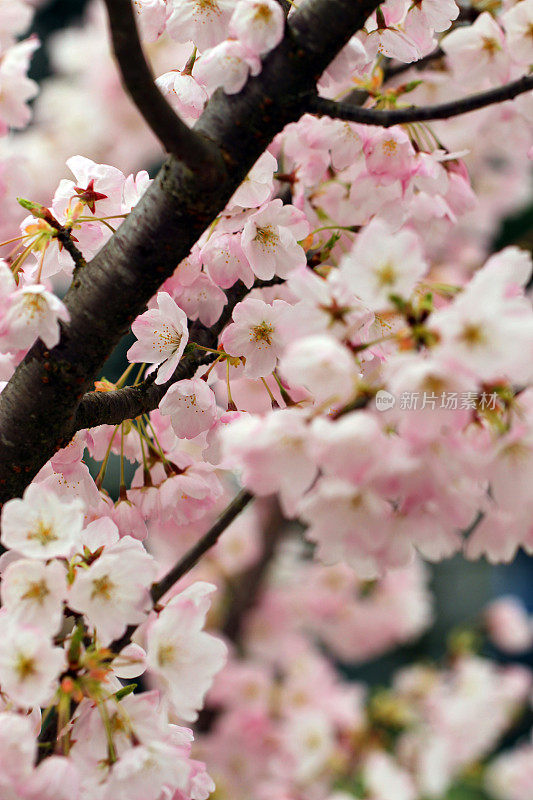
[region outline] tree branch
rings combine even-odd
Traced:
[[[277,1],[281,6],[284,12],[286,17],[288,16],[291,9],[291,4],[290,0],[277,0]]]
[[[151,597],[154,604],[160,601],[165,594],[186,574],[192,569],[204,554],[216,544],[221,535],[243,510],[253,498],[253,494],[243,489],[227,507],[207,533],[203,536],[163,578],[152,586]]]
[[[201,538],[175,565],[161,580],[153,585],[151,591],[151,597],[155,606],[165,594],[186,574],[192,569],[203,555],[216,544],[221,535],[244,509],[253,498],[252,494],[243,489],[226,508],[213,525]],[[109,648],[113,653],[118,653],[131,642],[132,637],[138,626],[130,625],[120,638],[111,643]]]
[[[171,154],[140,201],[114,235],[85,268],[77,272],[64,299],[71,321],[62,327],[60,343],[50,351],[39,341],[31,348],[0,395],[0,503],[20,494],[55,451],[69,443],[75,425],[78,406],[111,352],[149,300],[224,207],[273,138],[286,124],[296,121],[307,109],[308,99],[320,75],[377,6],[377,0],[308,0],[288,19],[284,40],[264,59],[260,75],[250,79],[239,94],[229,95],[216,91],[193,130],[212,143],[221,153],[228,171],[215,183],[202,180],[201,170],[195,174]]]
[[[388,64],[384,69],[384,82],[396,77],[401,74],[413,69],[419,71],[423,70],[429,64],[444,57],[444,52],[439,46],[435,50],[415,62],[395,64]]]
[[[203,179],[219,180],[224,170],[223,162],[216,147],[189,128],[173,110],[155,84],[153,75],[143,53],[131,0],[104,0],[107,9],[114,52],[121,74],[123,85],[147,123],[167,152],[174,155],[195,173],[201,170]]]
[[[513,82],[500,87],[453,101],[437,105],[424,107],[412,107],[388,110],[362,108],[320,97],[314,93],[311,98],[307,110],[314,114],[360,123],[386,127],[401,124],[450,118],[470,112],[498,103],[510,100],[521,94],[533,89],[533,75],[527,75]]]
[[[176,382],[193,377],[200,365],[210,363],[217,357],[213,354],[198,349],[183,357],[170,379],[163,384],[155,384],[155,374],[135,386],[127,386],[119,390],[106,392],[95,391],[85,393],[77,410],[72,433],[83,429],[105,424],[115,425],[127,419],[131,419],[156,409],[169,388]],[[249,290],[239,281],[225,293],[228,301],[218,321],[209,329],[197,321],[190,327],[189,340],[205,347],[216,349],[219,335],[230,320],[235,305],[244,298]]]
[[[264,589],[265,577],[275,555],[280,541],[286,530],[286,524],[276,496],[268,498],[263,498],[271,509],[270,518],[266,520],[262,533],[262,554],[258,561],[245,572],[237,577],[234,587],[234,593],[229,606],[222,629],[223,635],[239,648],[241,644],[243,629],[248,613],[255,607]]]
[[[59,242],[70,255],[75,265],[76,270],[86,267],[86,262],[84,256],[74,243],[70,229],[64,227],[59,224],[55,227],[57,232],[56,237]]]

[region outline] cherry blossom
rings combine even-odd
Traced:
[[[178,114],[181,117],[188,123],[198,119],[208,98],[206,91],[191,75],[185,74],[178,71],[173,71],[164,74],[158,77],[156,83],[159,88],[168,101]]]
[[[227,94],[234,94],[240,92],[250,74],[254,76],[260,73],[261,67],[260,60],[240,42],[233,39],[229,39],[208,50],[198,62],[194,70],[196,79],[206,85],[210,92],[221,86]],[[176,84],[174,82],[174,90],[177,94]],[[181,92],[182,98],[184,93],[182,88]]]
[[[303,214],[292,206],[284,206],[279,198],[268,203],[251,216],[245,224],[242,235],[242,247],[256,276],[263,280],[269,280],[276,274],[286,278],[291,271],[306,264],[305,252],[298,241],[304,238],[309,231],[309,226]]]
[[[3,625],[0,649],[0,682],[4,691],[9,695],[17,706],[28,708],[38,705],[45,706],[51,699],[55,691],[57,678],[65,665],[65,655],[63,649],[53,646],[49,638],[44,638],[42,629],[23,624],[8,624]]]
[[[291,385],[304,387],[310,391],[317,403],[339,403],[349,400],[354,393],[357,377],[354,373],[354,361],[349,351],[334,339],[325,335],[303,337],[289,345],[280,362],[279,368],[281,373]]]
[[[220,43],[226,36],[230,20],[235,7],[236,0],[213,0],[207,3],[202,0],[170,0],[168,6],[170,14],[167,23],[167,29],[171,37],[180,42],[193,41],[202,52]]]
[[[391,302],[391,297],[398,296],[407,299],[418,281],[426,271],[427,267],[422,255],[419,240],[411,231],[403,230],[393,236],[390,226],[376,219],[369,224],[359,236],[353,250],[343,261],[340,268],[342,276],[354,293],[358,295],[365,304],[374,309],[386,308]]]
[[[196,437],[201,433],[210,429],[217,419],[216,400],[212,391],[202,379],[197,379],[179,381],[170,387],[159,407],[162,414],[170,416],[173,429],[178,437],[190,439]]]
[[[69,417],[40,462],[24,451],[6,460],[0,558],[0,796],[8,800],[204,800],[211,794],[234,800],[351,800],[414,800],[459,795],[470,775],[497,800],[530,800],[531,744],[523,740],[508,753],[493,755],[531,699],[531,672],[516,664],[501,665],[473,653],[473,639],[486,635],[506,655],[522,654],[533,642],[530,614],[515,598],[495,599],[471,621],[477,630],[451,635],[444,663],[411,663],[392,674],[385,688],[371,689],[336,667],[363,664],[419,637],[433,622],[430,574],[423,564],[459,554],[496,563],[533,552],[533,437],[531,257],[514,245],[494,254],[494,232],[530,200],[532,92],[460,117],[392,126],[362,124],[324,116],[307,90],[373,114],[451,102],[522,77],[532,61],[531,0],[466,10],[451,0],[387,0],[326,53],[304,91],[282,109],[278,98],[299,81],[308,35],[321,44],[311,3],[264,0],[135,0],[132,6],[162,95],[187,123],[222,148],[228,178],[204,189],[202,164],[184,172],[175,152],[153,183],[147,171],[161,161],[161,146],[124,93],[108,44],[104,4],[90,6],[82,25],[61,30],[46,42],[51,74],[39,89],[28,74],[37,38],[22,40],[39,0],[0,0],[0,229],[0,390],[7,385],[1,420],[8,418],[28,373],[52,390],[58,366]],[[106,354],[109,314],[91,356],[71,369],[81,318],[92,338],[98,305],[76,306],[78,293],[92,292],[93,257],[112,271],[116,247],[128,255],[131,236],[139,253],[169,249],[139,290],[139,304],[128,315],[135,338],[123,374],[92,375]],[[168,191],[175,170],[194,196],[196,243],[172,242],[177,197]],[[19,434],[2,423],[3,448]],[[249,109],[258,146],[251,140],[243,109]],[[35,369],[49,349],[51,373]],[[276,72],[288,52],[293,72]],[[273,137],[262,143],[259,118]],[[175,723],[197,721],[195,734]],[[179,363],[179,380],[163,393]],[[334,18],[327,35],[339,41]],[[22,412],[33,397],[20,395]],[[233,176],[249,174],[237,189]]]
[[[163,32],[165,27],[167,15],[167,5],[166,0],[134,0],[134,9],[137,15],[142,40],[148,42],[156,41]]]
[[[255,54],[263,55],[273,49],[282,40],[285,24],[285,20],[283,10],[275,0],[239,0],[235,8],[230,23],[230,33],[238,39]]]
[[[501,82],[507,79],[509,71],[509,56],[504,34],[501,28],[488,12],[483,12],[472,25],[454,30],[445,37],[442,42],[442,48],[449,58],[453,69],[457,75],[461,74],[467,77],[472,82],[484,75],[493,82]]]
[[[266,151],[258,160],[246,178],[230,200],[230,205],[240,206],[244,208],[254,208],[260,206],[269,199],[273,190],[273,177],[278,165],[276,158],[270,152]]]
[[[248,298],[236,306],[233,313],[233,322],[226,329],[220,339],[225,351],[234,356],[242,356],[246,357],[245,374],[251,378],[265,377],[273,371],[286,343],[286,330],[290,306],[282,300],[276,300],[270,305],[258,299]]]
[[[181,358],[188,340],[187,319],[185,312],[181,310],[166,292],[159,292],[157,296],[157,307],[149,310],[139,317],[132,325],[132,329],[138,340],[128,351],[128,360],[133,361],[144,361],[155,364],[161,364],[156,377],[156,383],[163,383],[170,377]]]
[[[63,501],[53,492],[38,484],[31,484],[25,491],[22,499],[12,499],[5,504],[2,510],[1,521],[2,543],[29,558],[46,559],[62,556],[68,556],[80,541],[83,522],[84,505],[78,498],[67,502]]]
[[[289,409],[282,414],[274,412],[262,419],[242,417],[226,427],[221,433],[225,458],[229,464],[234,457],[243,470],[242,477],[243,483],[258,495],[266,495],[278,491],[283,506],[289,514],[293,514],[298,500],[311,485],[318,471],[310,457],[309,450],[306,421],[297,411]]]
[[[11,619],[20,621],[37,628],[42,628],[45,633],[52,635],[58,633],[62,620],[63,604],[66,594],[66,572],[64,567],[57,559],[46,563],[36,560],[18,559],[9,565],[3,574],[0,588],[3,607],[6,609]]]
[[[199,319],[205,326],[211,326],[218,320],[227,301],[225,295],[208,274],[200,273],[194,281],[181,288],[177,297],[179,305],[191,320]]]
[[[147,667],[159,683],[175,714],[183,720],[194,721],[214,676],[225,663],[226,647],[223,642],[202,630],[209,605],[208,597],[215,587],[204,583],[196,583],[170,600],[156,620],[151,623],[147,635]]]
[[[68,603],[75,610],[84,614],[89,623],[95,630],[99,640],[105,644],[121,635],[128,624],[138,624],[143,622],[150,605],[148,590],[157,573],[157,566],[138,541],[125,535],[121,540],[119,545],[107,550],[85,570],[79,570],[73,583],[69,590]]]
[[[53,294],[40,284],[22,287],[11,295],[2,322],[3,331],[0,328],[0,339],[7,350],[18,350],[26,348],[32,345],[36,338],[41,338],[48,348],[54,347],[59,341],[60,335],[60,320],[69,323],[70,315],[64,304]]]
[[[38,94],[38,85],[26,75],[32,55],[40,47],[40,42],[35,36],[19,43],[15,44],[3,53],[0,65],[0,133],[5,133],[9,127],[16,128],[24,128],[31,119],[31,111],[27,103]]]
[[[484,622],[487,627],[489,635],[496,646],[507,653],[519,653],[529,650],[533,644],[533,625],[523,604],[516,597],[509,596],[498,598],[486,607],[484,615]]]
[[[253,285],[254,275],[250,267],[241,245],[241,237],[237,234],[224,233],[220,235],[211,237],[201,251],[201,256],[206,270],[209,276],[216,285],[223,289],[230,288],[239,278],[249,289]]]

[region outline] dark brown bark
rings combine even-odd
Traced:
[[[371,108],[362,108],[345,103],[329,100],[316,95],[311,99],[308,109],[310,113],[341,119],[358,123],[369,124],[384,127],[415,122],[447,119],[512,99],[523,93],[533,90],[533,75],[524,77],[500,87],[445,103],[432,106],[411,107],[387,110]]]
[[[188,253],[196,240],[221,210],[275,135],[288,123],[297,120],[306,109],[308,97],[324,69],[378,4],[375,0],[309,0],[290,18],[284,40],[264,61],[262,73],[248,82],[240,94],[231,96],[216,91],[194,130],[218,148],[227,174],[215,185],[204,182],[174,156],[169,156],[148,191],[114,236],[85,268],[77,272],[65,299],[72,321],[62,329],[61,342],[51,352],[39,341],[33,346],[0,396],[0,503],[20,494],[55,451],[67,444],[75,425],[76,412],[82,398],[109,355],[137,315],[143,311],[148,300]]]
[[[198,135],[188,127],[174,111],[155,85],[153,76],[144,55],[139,37],[133,8],[130,0],[104,0],[108,13],[113,50],[120,69],[124,86],[148,124],[167,152],[176,156],[186,166],[194,172],[201,172],[202,179],[206,182],[214,182],[223,176],[224,169],[218,150],[212,143]]]

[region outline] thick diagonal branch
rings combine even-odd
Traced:
[[[109,241],[84,269],[78,271],[64,300],[70,315],[70,324],[63,326],[59,344],[50,351],[38,341],[20,364],[0,396],[0,503],[20,494],[55,451],[68,443],[75,427],[77,408],[109,355],[152,296],[220,212],[277,133],[306,112],[309,95],[325,68],[377,6],[377,0],[308,0],[289,18],[284,39],[264,60],[261,75],[250,79],[238,95],[226,95],[219,89],[211,99],[194,130],[220,150],[226,166],[225,176],[214,184],[203,180],[201,172],[194,173],[173,155],[168,158],[145,195]]]
[[[453,101],[433,106],[411,107],[387,110],[362,108],[345,103],[334,101],[320,97],[315,93],[311,98],[307,110],[312,114],[383,127],[388,127],[399,124],[446,119],[457,116],[512,99],[533,89],[533,75],[529,75],[500,87]]]
[[[223,171],[223,162],[216,147],[189,128],[173,110],[156,86],[152,72],[145,58],[139,36],[131,0],[104,0],[108,12],[113,49],[121,74],[124,86],[147,123],[168,153],[173,154],[190,169],[196,172],[201,172],[204,180],[210,170],[212,180],[216,180]]]

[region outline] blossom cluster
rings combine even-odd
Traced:
[[[501,218],[525,199],[532,116],[531,93],[458,122],[377,127],[306,114],[276,137],[222,211],[133,323],[127,369],[118,381],[97,381],[96,391],[109,393],[150,376],[158,387],[171,380],[184,354],[203,355],[195,374],[171,384],[157,408],[134,419],[81,431],[41,469],[22,497],[7,501],[1,515],[0,706],[0,796],[92,800],[205,800],[217,784],[218,798],[414,800],[442,795],[465,769],[490,753],[532,688],[529,673],[462,653],[443,668],[411,667],[398,674],[390,691],[367,699],[363,687],[340,678],[331,662],[364,662],[416,638],[430,623],[432,611],[423,559],[435,562],[459,552],[509,562],[520,547],[533,553],[531,474],[533,463],[533,316],[528,292],[532,258],[514,245],[489,256],[490,233]],[[123,100],[103,46],[101,9],[94,7],[86,28],[59,36],[55,56],[58,72],[36,103],[37,125],[5,142],[0,159],[0,229],[5,240],[0,267],[0,380],[3,386],[37,339],[53,349],[70,320],[60,294],[130,214],[152,182],[143,167],[156,150]],[[445,100],[519,78],[532,63],[532,0],[474,14],[472,25],[453,25],[461,12],[453,0],[386,0],[317,82],[322,97],[347,97],[358,88],[378,110]],[[134,0],[141,36],[152,47],[161,91],[186,122],[193,124],[214,92],[238,93],[282,39],[287,25],[281,3],[269,0]],[[16,40],[31,22],[31,5],[20,0],[0,0],[0,133],[26,126],[37,85],[26,76],[37,39]],[[238,482],[259,498],[279,500],[280,514],[304,537],[289,536],[279,518],[275,533],[289,542],[273,554],[268,522],[254,506],[236,519],[198,569],[160,597],[155,589],[173,562],[190,552],[234,494]],[[502,601],[486,610],[485,626],[502,651],[519,652],[532,645],[531,621],[513,601]],[[526,800],[522,788],[532,764],[528,744],[492,764],[486,782],[501,800]],[[193,330],[213,328],[225,311],[228,320],[210,347],[194,340]],[[231,618],[244,578],[253,583],[244,621]],[[438,68],[409,71],[408,65],[432,53],[439,41]],[[107,470],[114,457],[121,464],[118,492],[108,491]],[[67,179],[56,155],[68,148]],[[198,722],[198,742],[184,724]],[[95,54],[88,76],[83,52]],[[71,248],[62,247],[57,232],[69,236]],[[70,121],[54,111],[69,104]],[[200,714],[207,696],[211,722]],[[101,466],[95,478],[87,454]]]

